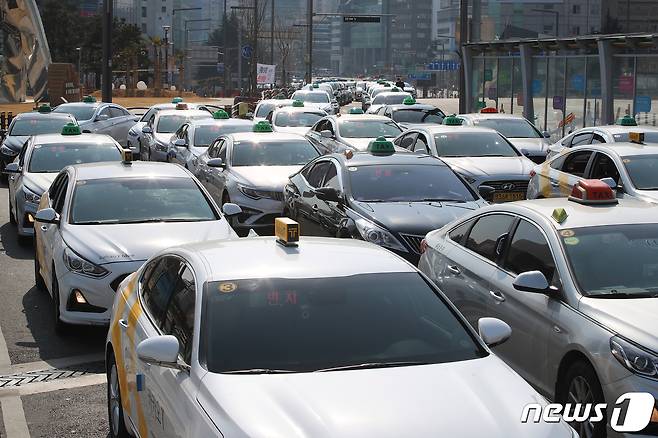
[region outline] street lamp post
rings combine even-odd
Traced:
[[[112,102],[112,43],[111,39],[113,19],[113,0],[104,0],[103,9],[103,18],[102,35],[103,45],[102,56],[103,60],[102,69],[102,102]]]
[[[168,25],[163,25],[164,35],[165,57],[165,74],[166,84],[168,88],[170,84],[169,71],[169,41],[168,37],[169,31],[172,27]]]
[[[79,79],[79,86],[81,85],[83,81],[82,82],[81,63],[81,47],[77,47],[76,50],[78,53],[78,59],[77,68]]]

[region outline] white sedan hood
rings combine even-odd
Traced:
[[[542,438],[571,438],[569,428],[563,423],[521,424],[520,420],[524,405],[528,403],[545,403],[544,399],[499,359],[492,355],[486,358],[445,364],[364,370],[268,375],[235,375],[206,373],[197,399],[225,436],[257,438],[398,438],[402,437],[425,438],[447,437],[476,438],[484,437],[493,438],[525,437]]]
[[[50,188],[50,186],[56,177],[57,177],[58,173],[52,172],[54,173],[26,173],[23,178],[23,185],[35,193],[40,195]]]
[[[468,175],[479,176],[496,176],[503,175],[510,176],[515,175],[528,180],[529,174],[535,165],[532,161],[524,157],[516,156],[518,157],[441,157],[441,159],[451,166],[457,172]]]
[[[312,127],[289,127],[275,126],[274,129],[277,132],[289,133],[296,134],[304,136],[311,128]]]
[[[88,225],[66,225],[63,229],[63,237],[67,245],[82,256],[95,263],[100,264],[130,261],[142,261],[147,259],[157,252],[166,248],[183,244],[202,241],[232,238],[235,234],[225,219],[213,221],[128,224]]]
[[[340,139],[358,151],[366,151],[369,144],[377,138],[350,138],[342,137]]]
[[[238,178],[242,183],[254,188],[263,189],[269,189],[277,191],[282,191],[284,187],[289,181],[289,176],[298,171],[304,166],[246,166],[232,167],[231,170]]]

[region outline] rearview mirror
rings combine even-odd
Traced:
[[[142,133],[147,134],[151,134],[153,132],[151,128],[148,126],[144,126],[142,129]]]
[[[492,347],[501,344],[510,338],[512,332],[510,326],[500,319],[487,317],[478,319],[478,329],[480,336],[487,346]]]
[[[490,186],[482,185],[478,187],[478,191],[481,197],[486,201],[491,203],[493,201],[495,189]]]
[[[54,209],[50,208],[47,208],[40,210],[36,213],[35,218],[35,222],[45,223],[50,224],[55,224],[59,223],[59,215]]]
[[[320,133],[321,137],[326,138],[332,138],[334,137],[333,133],[329,130],[322,130]]]
[[[208,160],[207,164],[209,167],[220,168],[225,168],[225,164],[221,158],[213,158],[209,160]]]
[[[222,207],[222,211],[225,216],[234,216],[239,214],[243,212],[242,211],[241,207],[236,204],[232,203],[225,203]]]
[[[519,291],[537,293],[546,293],[550,287],[544,274],[539,271],[528,271],[518,275],[513,282],[513,287]]]
[[[323,187],[314,190],[315,194],[318,199],[328,202],[341,202],[341,197],[339,193],[335,188],[331,187]]]
[[[18,173],[20,172],[20,168],[18,163],[14,162],[7,164],[4,170],[4,173]]]
[[[136,349],[139,359],[146,363],[171,368],[179,368],[178,363],[179,343],[177,337],[170,335],[162,335],[149,338],[142,341],[138,344]]]
[[[551,136],[550,132],[548,131],[543,131],[542,134],[543,137],[546,138],[550,138]]]
[[[185,140],[180,138],[174,141],[174,145],[177,147],[187,147],[187,144]]]

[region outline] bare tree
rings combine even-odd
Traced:
[[[240,7],[241,24],[251,35],[251,43],[254,51],[250,63],[250,72],[249,77],[250,91],[254,96],[257,92],[257,85],[256,80],[257,74],[258,52],[258,40],[264,24],[264,19],[268,4],[270,0],[241,0]]]
[[[274,31],[274,37],[277,51],[278,49],[282,76],[282,86],[286,87],[287,83],[288,61],[292,52],[295,41],[300,40],[300,31],[290,24],[288,24],[277,18]]]

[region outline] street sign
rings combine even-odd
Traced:
[[[576,74],[572,76],[571,81],[571,86],[573,90],[579,91],[583,91],[585,86],[585,80],[584,75],[580,74]]]
[[[538,79],[534,79],[531,84],[533,96],[537,95],[542,91],[543,87],[543,83],[542,81]]]
[[[426,65],[428,70],[437,71],[452,71],[459,70],[459,61],[432,61]]]
[[[651,111],[651,96],[637,96],[636,98],[635,105],[635,109],[634,111],[636,114],[641,113],[650,113]]]
[[[222,62],[218,62],[217,65],[217,73],[223,73],[224,71],[224,63]]]
[[[241,50],[241,54],[242,58],[246,59],[250,59],[251,58],[253,53],[253,49],[252,46],[248,45],[244,45],[246,46],[242,46]]]
[[[343,16],[343,21],[346,23],[380,23],[380,17],[378,16]]]
[[[563,96],[557,95],[553,97],[553,101],[552,106],[554,110],[563,110],[564,108],[564,100]]]
[[[430,80],[431,78],[431,73],[426,73],[414,72],[416,73],[411,73],[407,75],[408,80]]]

